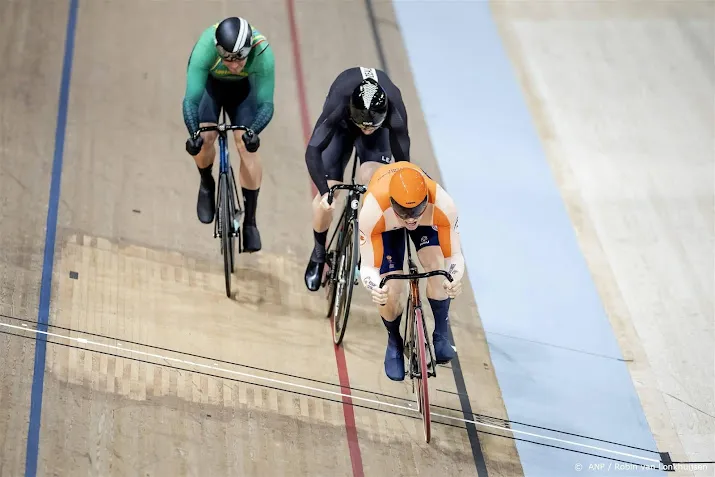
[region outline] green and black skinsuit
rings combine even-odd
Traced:
[[[272,119],[274,110],[275,68],[273,51],[264,35],[252,27],[251,51],[241,72],[235,75],[225,66],[215,46],[215,34],[218,23],[204,30],[193,49],[187,65],[187,80],[183,106],[184,122],[191,137],[195,134],[201,123],[219,123],[219,110],[224,109],[232,124],[244,126],[253,131],[256,140]],[[259,189],[253,190],[242,187],[245,210],[243,222],[243,251],[254,252],[261,249],[260,235],[255,222],[255,214]],[[203,169],[199,168],[201,180],[197,205],[197,215],[202,223],[210,223],[214,220],[215,208],[215,184],[210,165]],[[189,149],[190,138],[187,142],[187,152]]]
[[[228,87],[239,86],[232,83],[238,82],[242,87],[250,87],[251,93],[255,95],[255,113],[248,127],[258,134],[266,127],[272,118],[274,109],[275,68],[273,51],[264,35],[254,28],[252,30],[252,50],[242,71],[237,75],[232,74],[223,63],[215,47],[214,38],[217,23],[206,29],[201,35],[194,47],[189,60],[187,70],[187,81],[183,106],[184,121],[190,134],[198,130],[200,121],[199,110],[203,97],[210,83],[219,84],[231,82]],[[228,115],[232,113],[226,107]]]

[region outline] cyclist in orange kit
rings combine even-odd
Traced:
[[[454,202],[446,191],[412,162],[399,162],[378,167],[370,181],[359,216],[361,261],[360,274],[362,283],[371,293],[373,302],[377,305],[388,334],[388,341],[384,363],[386,376],[399,382],[405,377],[403,342],[399,330],[404,304],[402,294],[407,286],[399,281],[388,281],[383,288],[379,287],[381,277],[393,273],[402,273],[406,242],[402,229],[406,229],[417,251],[417,257],[425,271],[446,270],[453,278],[452,283],[442,276],[429,277],[427,284],[427,295],[435,320],[433,339],[436,360],[438,364],[448,363],[456,354],[449,340],[448,319],[450,300],[462,292],[461,280],[464,272],[464,260],[461,250],[458,229],[458,213]]]

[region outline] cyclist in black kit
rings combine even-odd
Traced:
[[[335,203],[328,205],[327,200],[329,187],[343,181],[344,170],[355,146],[360,165],[357,182],[367,184],[375,170],[382,165],[393,161],[409,161],[410,142],[406,109],[399,89],[382,70],[354,66],[341,72],[331,85],[320,116],[316,124],[306,150],[306,162],[309,172],[318,192],[313,200],[313,228],[315,243],[304,277],[307,288],[312,292],[319,289],[325,262],[327,233],[331,223]]]

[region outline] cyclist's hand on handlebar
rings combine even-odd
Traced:
[[[373,302],[379,305],[385,305],[388,300],[388,289],[386,283],[383,287],[376,286],[370,290]]]
[[[322,197],[320,203],[321,208],[324,210],[329,211],[333,210],[335,207],[334,196],[333,198],[333,202],[329,204],[328,201],[329,193],[325,193]]]
[[[462,290],[462,286],[461,281],[454,281],[450,282],[449,280],[445,279],[443,282],[443,287],[447,293],[448,297],[452,299],[461,294]]]
[[[203,143],[203,139],[200,135],[196,138],[190,137],[186,142],[186,150],[190,155],[195,156],[199,153],[202,147]]]
[[[257,151],[260,145],[260,140],[258,135],[251,129],[247,129],[242,135],[242,139],[245,145],[248,152],[253,153]]]

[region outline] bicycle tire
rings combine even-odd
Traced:
[[[423,426],[425,442],[429,444],[431,437],[431,416],[429,402],[428,377],[428,372],[426,356],[426,352],[425,327],[421,307],[415,308],[415,315],[414,326],[416,330],[417,343],[416,344],[418,356],[419,373],[418,384],[418,408],[423,420]]]
[[[334,251],[330,251],[326,253],[326,261],[325,266],[326,268],[324,272],[326,275],[325,281],[326,293],[326,299],[328,303],[326,310],[326,317],[331,319],[333,311],[333,307],[335,303],[336,292],[335,281],[331,277],[333,264],[337,261],[331,256],[335,255]]]
[[[355,276],[355,270],[359,249],[359,235],[356,231],[356,220],[350,220],[346,222],[345,232],[342,238],[343,245],[341,256],[338,261],[343,267],[344,276],[339,274],[337,282],[342,282],[345,288],[340,298],[345,298],[342,304],[338,301],[337,311],[333,315],[333,340],[336,345],[340,345],[343,340],[348,321],[350,308]],[[348,250],[351,250],[349,263],[346,257]],[[350,267],[345,271],[345,266]]]
[[[224,260],[224,267],[226,294],[229,299],[231,296],[232,254],[231,220],[230,207],[230,202],[228,194],[229,190],[229,186],[227,183],[227,175],[222,173],[219,179],[219,206],[220,220],[220,229],[222,249],[222,253]]]
[[[238,214],[238,205],[240,205],[237,198],[237,193],[235,179],[232,166],[229,166],[230,176],[230,180],[228,180],[229,187],[230,209],[231,213],[230,229],[231,233],[230,238],[231,272],[235,272],[235,263],[236,249],[234,245],[236,239],[240,233],[238,229],[238,225],[234,223]],[[240,254],[240,238],[239,240],[238,249]]]
[[[342,237],[343,233],[342,228],[346,213],[344,210],[339,220],[337,227],[341,229],[337,231],[338,236],[334,247],[326,251],[325,275],[326,297],[328,303],[326,317],[332,319],[333,315],[337,289],[336,285],[336,281],[334,277],[336,273],[334,269],[338,261],[338,252],[342,247]]]

